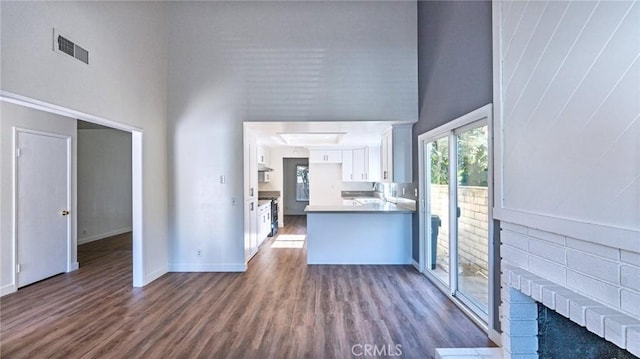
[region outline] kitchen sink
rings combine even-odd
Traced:
[[[384,200],[374,197],[363,197],[361,198],[354,198],[354,201],[359,203],[362,204],[380,204],[384,203]]]
[[[344,206],[361,206],[362,204],[358,202],[354,199],[350,198],[346,199],[347,198],[343,198],[343,202],[342,200]]]

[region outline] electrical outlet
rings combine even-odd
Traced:
[[[402,191],[402,195],[405,195],[406,191],[406,190],[403,186]]]
[[[197,256],[200,257],[201,257],[202,253],[201,249],[198,249],[197,252]]]
[[[417,197],[418,197],[418,190],[416,187],[414,190],[414,196]]]

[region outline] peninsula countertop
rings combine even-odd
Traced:
[[[305,208],[305,212],[310,213],[415,213],[415,209],[410,207],[409,205],[396,204],[389,202],[375,202],[373,203],[365,203],[358,205],[309,205]]]
[[[412,219],[416,201],[393,198],[389,200],[357,197],[353,198],[343,197],[342,204],[329,202],[325,205],[311,205],[306,207],[307,219],[307,264],[370,265],[404,265],[412,263]]]

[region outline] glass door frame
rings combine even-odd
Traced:
[[[492,340],[499,342],[498,308],[500,295],[499,269],[499,256],[497,251],[499,247],[499,241],[495,241],[493,219],[493,195],[494,191],[493,164],[493,105],[489,104],[462,116],[446,124],[418,136],[419,174],[419,258],[418,269],[441,290],[473,320],[487,331]],[[431,215],[429,211],[430,196],[426,182],[430,177],[430,166],[427,166],[429,143],[444,137],[449,137],[449,164],[458,164],[456,133],[486,124],[488,128],[488,246],[487,250],[488,254],[489,287],[488,316],[480,315],[471,309],[472,305],[469,300],[462,295],[457,295],[458,286],[457,273],[458,269],[457,238],[457,206],[451,205],[457,202],[457,171],[449,171],[449,253],[450,257],[449,268],[449,286],[447,286],[429,270],[431,221],[427,220]]]

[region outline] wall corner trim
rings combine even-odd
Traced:
[[[143,287],[149,284],[162,276],[168,272],[169,272],[168,267],[169,266],[163,266],[159,268],[146,275],[145,275]]]
[[[17,287],[16,287],[15,283],[13,283],[0,287],[0,297],[17,291]]]

